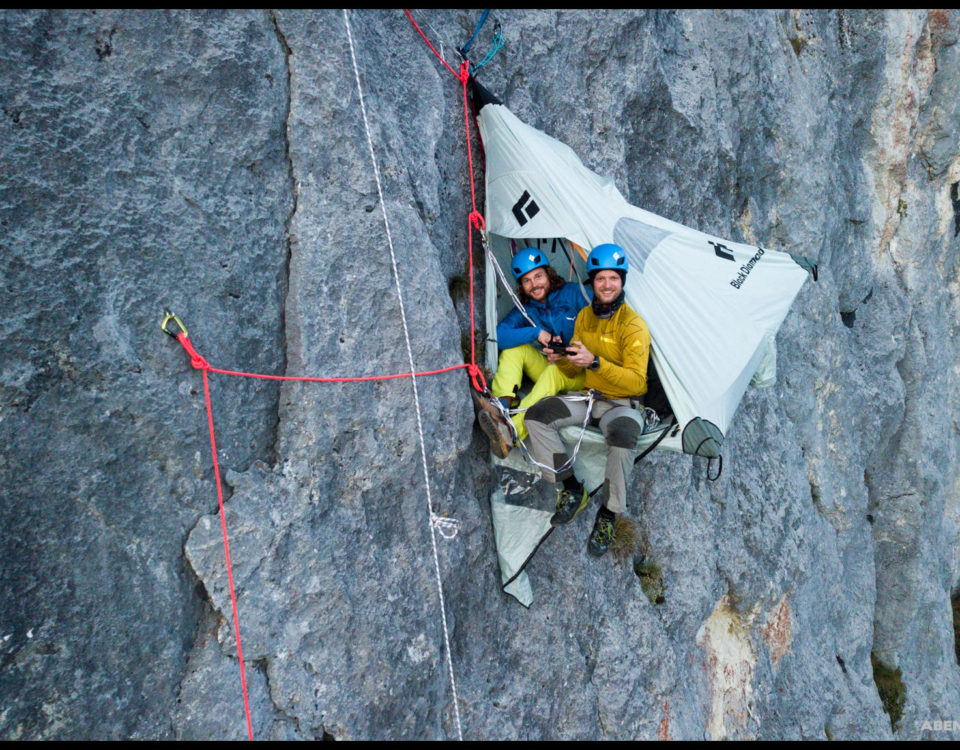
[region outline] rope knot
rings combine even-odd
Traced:
[[[485,230],[485,223],[482,214],[475,210],[469,214],[469,221],[471,225],[481,232]]]
[[[208,371],[212,369],[211,365],[201,356],[197,354],[198,355],[191,355],[191,364],[194,368],[202,370],[208,370]]]
[[[481,368],[475,364],[470,364],[468,367],[468,371],[470,375],[472,383],[475,389],[481,393],[486,391],[487,385]]]
[[[186,333],[181,333],[177,338],[190,356],[191,364],[195,369],[206,370],[212,370],[211,365],[195,350]]]

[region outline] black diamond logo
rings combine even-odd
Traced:
[[[713,246],[717,256],[724,259],[735,262],[735,259],[731,251],[725,245],[711,241],[707,241]]]
[[[513,213],[521,227],[524,225],[540,211],[539,207],[532,199],[528,191],[524,191],[522,195],[512,208]]]

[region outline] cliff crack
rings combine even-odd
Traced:
[[[299,186],[293,161],[291,143],[291,124],[292,120],[294,75],[292,63],[293,51],[281,27],[275,11],[270,9],[269,14],[275,34],[284,54],[284,62],[286,74],[286,87],[287,91],[284,134],[284,152],[289,176],[292,206],[285,220],[285,232],[286,254],[283,273],[283,288],[280,296],[285,299],[290,286],[290,273],[294,239],[292,235],[293,220],[297,213],[299,204]],[[287,347],[287,311],[286,304],[282,304],[281,343],[283,351],[283,372],[287,371],[288,366]],[[280,412],[278,407],[273,443],[274,458],[278,461],[276,446],[279,434]]]

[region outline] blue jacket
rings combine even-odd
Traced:
[[[512,309],[499,324],[496,329],[498,346],[501,350],[535,342],[541,329],[547,331],[553,335],[562,335],[565,342],[569,342],[573,334],[574,325],[578,312],[587,305],[578,283],[574,282],[567,282],[559,289],[549,294],[544,304],[530,299],[524,306],[528,315],[538,324],[536,328],[530,325],[517,308]],[[587,289],[588,296],[592,297],[592,289]]]

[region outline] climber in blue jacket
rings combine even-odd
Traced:
[[[497,326],[497,340],[500,352],[497,371],[490,389],[493,396],[501,401],[504,408],[499,409],[477,394],[480,426],[490,440],[493,452],[501,458],[506,457],[513,445],[513,435],[522,440],[527,436],[523,410],[547,396],[582,387],[583,373],[572,378],[566,375],[555,365],[551,365],[542,351],[542,347],[558,346],[561,338],[564,345],[570,342],[577,314],[589,303],[578,284],[564,281],[550,265],[544,253],[534,247],[527,247],[516,253],[511,264],[513,273],[518,284],[517,295],[526,312],[526,316],[517,308],[512,309]],[[513,428],[508,425],[502,416],[515,400],[525,374],[535,385],[518,404],[519,412],[511,417]]]

